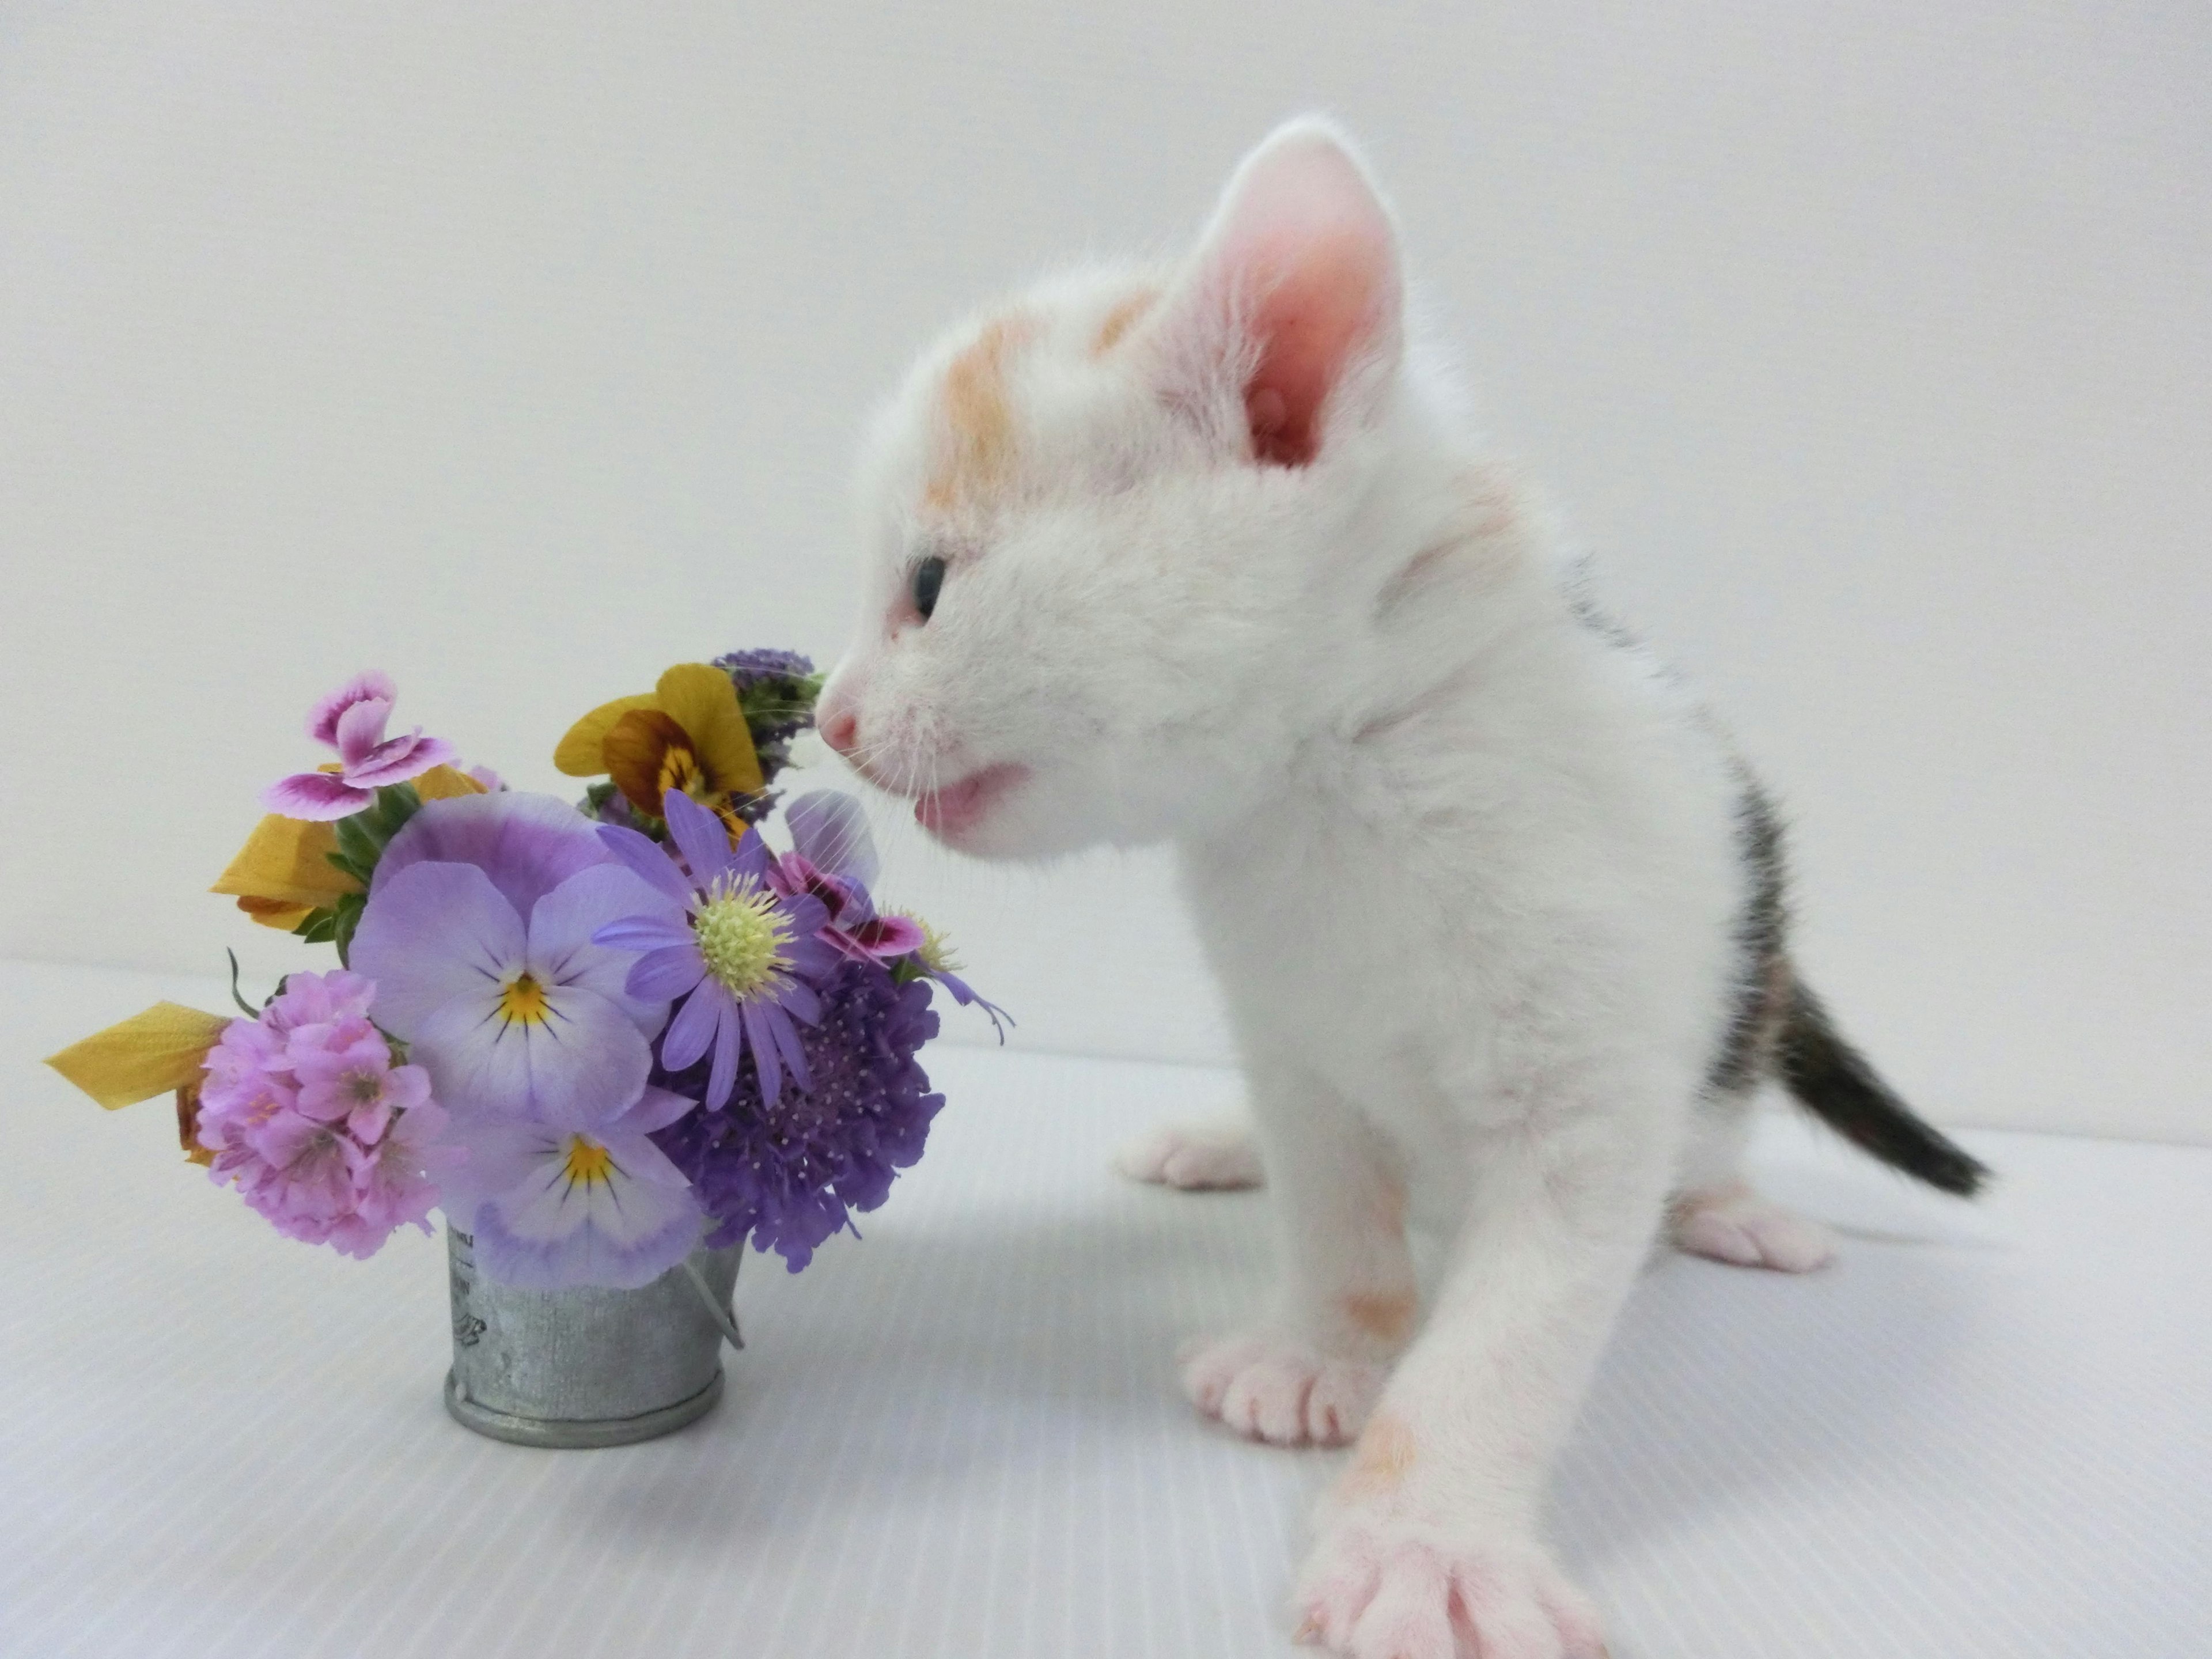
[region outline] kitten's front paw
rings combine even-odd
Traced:
[[[1297,1603],[1302,1615],[1298,1640],[1322,1643],[1350,1659],[1446,1659],[1478,1652],[1483,1659],[1605,1659],[1602,1626],[1591,1602],[1561,1574],[1541,1547],[1524,1538],[1468,1539],[1393,1516],[1354,1510],[1343,1515],[1316,1545],[1302,1577]]]
[[[1200,1409],[1241,1434],[1279,1445],[1338,1446],[1349,1443],[1365,1422],[1388,1377],[1383,1367],[1357,1358],[1328,1353],[1286,1334],[1261,1331],[1200,1341],[1184,1351],[1182,1377],[1186,1394]]]

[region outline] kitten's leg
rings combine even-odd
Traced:
[[[1674,1161],[1665,1144],[1666,1108],[1654,1103],[1648,1123],[1593,1109],[1579,1128],[1496,1130],[1483,1139],[1469,1210],[1426,1330],[1397,1367],[1344,1478],[1322,1509],[1319,1536],[1301,1580],[1302,1632],[1357,1659],[1443,1659],[1477,1650],[1487,1659],[1595,1659],[1604,1649],[1593,1607],[1558,1570],[1542,1540],[1538,1512],[1549,1465],[1567,1430],[1610,1327],[1657,1232]]]
[[[1199,1407],[1241,1433],[1279,1444],[1342,1444],[1358,1431],[1419,1316],[1419,1297],[1404,1231],[1404,1189],[1373,1137],[1346,1104],[1318,1080],[1280,1066],[1254,1070],[1267,1176],[1275,1195],[1282,1277],[1269,1315],[1252,1328],[1193,1344],[1184,1352],[1184,1389]]]
[[[1201,1124],[1163,1126],[1121,1150],[1115,1160],[1119,1172],[1133,1180],[1188,1190],[1242,1189],[1261,1185],[1262,1178],[1261,1158],[1249,1122],[1240,1117],[1224,1118]]]
[[[1676,1194],[1668,1210],[1668,1237],[1682,1251],[1730,1264],[1795,1273],[1815,1270],[1833,1259],[1836,1242],[1826,1228],[1762,1197],[1741,1174],[1738,1167],[1751,1125],[1754,1100],[1748,1091],[1701,1101]]]

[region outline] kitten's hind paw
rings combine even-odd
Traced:
[[[1132,1180],[1188,1190],[1222,1190],[1248,1188],[1261,1184],[1262,1172],[1257,1149],[1249,1129],[1237,1124],[1206,1127],[1164,1126],[1121,1149],[1115,1159],[1116,1170]]]
[[[1669,1229],[1673,1243],[1684,1252],[1735,1265],[1794,1273],[1809,1272],[1826,1265],[1835,1255],[1834,1240],[1826,1228],[1763,1198],[1745,1182],[1737,1180],[1717,1188],[1683,1194],[1675,1200],[1670,1212]]]
[[[1242,1435],[1278,1445],[1338,1446],[1350,1443],[1364,1424],[1388,1377],[1385,1367],[1358,1359],[1326,1352],[1285,1334],[1257,1331],[1189,1344],[1182,1353],[1183,1391],[1201,1411]]]

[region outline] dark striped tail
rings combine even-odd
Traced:
[[[1936,1188],[1961,1196],[1973,1195],[1989,1178],[1990,1170],[1920,1118],[1885,1084],[1864,1057],[1835,1030],[1820,1001],[1800,983],[1792,987],[1774,1058],[1781,1079],[1794,1096],[1831,1127],[1878,1159]]]

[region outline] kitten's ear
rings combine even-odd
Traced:
[[[1246,158],[1232,178],[1197,252],[1158,319],[1169,374],[1184,384],[1173,389],[1211,403],[1224,372],[1241,378],[1242,401],[1254,459],[1296,467],[1312,462],[1344,401],[1371,395],[1395,368],[1401,347],[1402,286],[1395,231],[1388,211],[1345,138],[1324,119],[1306,117],[1281,126]]]

